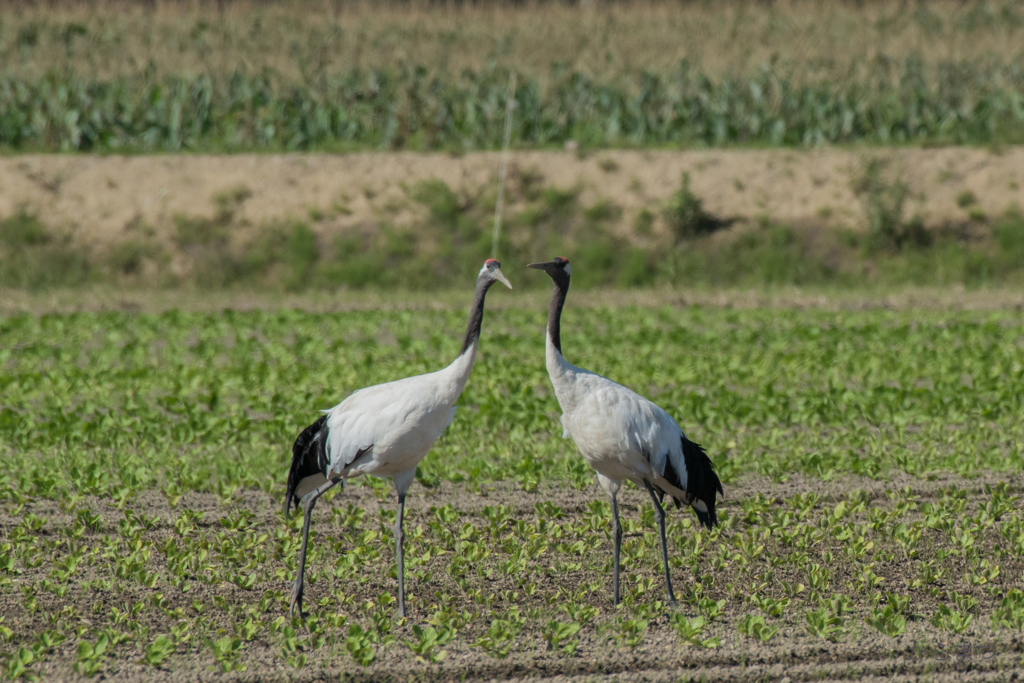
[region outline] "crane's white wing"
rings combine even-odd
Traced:
[[[686,470],[682,460],[682,430],[673,418],[659,406],[622,385],[598,375],[589,373],[575,376],[579,391],[574,392],[577,399],[573,408],[562,418],[582,454],[595,468],[614,478],[640,479],[665,476],[666,463],[670,462],[678,474],[682,490],[686,485]]]
[[[358,390],[329,411],[327,453],[331,472],[340,473],[357,459],[365,456],[376,461],[383,475],[415,467],[454,417],[451,391],[439,381],[438,373],[430,373]]]

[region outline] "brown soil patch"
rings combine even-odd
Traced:
[[[167,243],[174,231],[174,216],[213,216],[216,196],[243,188],[251,192],[235,213],[242,225],[287,218],[308,220],[311,212],[330,216],[315,229],[325,231],[371,228],[384,219],[393,224],[414,223],[424,209],[408,199],[409,189],[427,178],[443,179],[461,198],[483,196],[495,186],[500,154],[361,153],[340,155],[310,154],[271,155],[79,156],[41,155],[0,158],[0,217],[12,214],[20,205],[38,213],[46,224],[71,230],[80,243],[101,247],[116,243],[141,225],[151,226],[156,236]],[[968,213],[956,200],[965,191],[977,198],[974,207],[993,217],[1014,206],[1024,206],[1024,147],[993,150],[953,147],[936,149],[850,150],[601,151],[588,154],[537,151],[512,153],[510,183],[529,175],[537,182],[561,188],[580,188],[583,205],[609,201],[623,209],[614,231],[631,238],[636,215],[642,208],[656,211],[679,187],[682,173],[690,172],[692,189],[713,215],[740,221],[768,218],[781,222],[860,227],[863,221],[861,206],[850,187],[869,157],[890,158],[889,169],[911,187],[906,215],[920,214],[929,226],[968,222]]]

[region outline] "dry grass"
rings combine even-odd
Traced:
[[[291,0],[270,4],[241,1],[219,4],[157,0],[153,4],[109,0],[95,3],[75,2],[7,8],[0,26],[0,63],[8,74],[33,77],[51,70],[103,78],[140,74],[144,72],[225,74],[240,68],[252,73],[266,70],[288,81],[354,68],[382,68],[405,64],[450,70],[479,69],[489,63],[514,67],[528,77],[543,80],[555,63],[602,80],[676,69],[683,60],[712,77],[748,75],[769,61],[798,78],[860,80],[912,58],[933,66],[946,62],[1012,63],[1024,55],[1024,2],[894,2],[845,3],[812,1],[686,3],[639,2],[601,6],[528,5],[524,7],[404,4],[400,6],[332,0]]]

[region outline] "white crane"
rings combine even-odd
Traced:
[[[311,514],[320,495],[344,480],[362,475],[392,477],[398,496],[397,516],[394,527],[398,578],[398,616],[404,616],[403,516],[406,493],[415,477],[416,467],[454,417],[454,405],[469,378],[479,340],[486,293],[496,281],[512,287],[501,271],[498,260],[488,259],[480,270],[463,345],[457,358],[442,370],[357,390],[301,432],[294,444],[284,509],[286,519],[293,502],[297,508],[300,500],[305,504],[298,573],[291,596],[291,613],[302,613],[305,560]]]
[[[562,353],[560,339],[560,317],[570,282],[571,268],[567,259],[557,256],[552,262],[528,264],[530,268],[543,270],[551,277],[554,287],[547,324],[546,363],[549,376],[562,411],[563,437],[570,436],[587,462],[596,470],[600,484],[609,496],[612,510],[614,604],[619,604],[619,563],[622,533],[618,512],[617,495],[623,480],[630,480],[648,491],[657,513],[668,600],[672,604],[676,603],[670,579],[665,526],[665,513],[661,503],[667,493],[678,507],[684,503],[693,507],[700,523],[710,529],[716,524],[716,493],[724,493],[710,460],[701,446],[689,440],[676,422],[664,409],[618,383],[568,363]]]

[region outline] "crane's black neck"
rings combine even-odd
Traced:
[[[481,331],[484,308],[485,297],[488,289],[494,284],[495,280],[488,278],[480,278],[478,280],[472,305],[463,345],[460,351],[460,356],[464,354],[478,339]]]
[[[569,286],[569,277],[563,273],[560,273],[552,276],[553,286],[553,293],[549,309],[548,325],[547,326],[548,335],[554,347],[561,353],[562,351],[560,341],[560,319]]]

